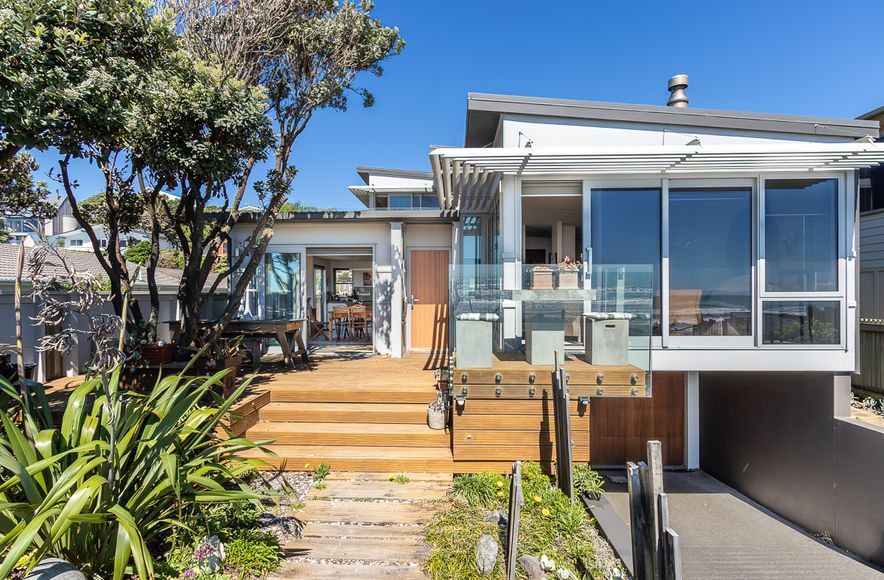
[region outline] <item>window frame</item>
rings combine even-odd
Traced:
[[[351,281],[349,282],[350,288],[350,292],[346,296],[352,296],[354,291],[353,276],[353,268],[332,268],[332,273],[333,285],[334,291],[333,296],[345,296],[342,294],[338,293],[338,284],[348,284],[343,282],[339,283],[337,280],[337,273],[343,271],[350,271]]]
[[[759,333],[758,314],[761,305],[758,299],[757,268],[757,233],[759,226],[755,218],[759,186],[757,178],[750,177],[734,178],[674,178],[666,179],[663,188],[662,225],[661,232],[663,243],[663,277],[661,290],[664,302],[662,326],[664,347],[671,349],[719,349],[750,348],[756,346]],[[737,336],[679,336],[670,334],[669,316],[670,312],[670,215],[669,197],[670,190],[676,189],[683,190],[721,189],[722,188],[749,189],[750,211],[749,247],[750,320],[750,334]]]
[[[755,314],[756,334],[756,347],[764,349],[795,349],[842,350],[848,346],[848,321],[850,309],[846,299],[854,290],[850,284],[848,273],[847,255],[850,244],[851,228],[847,226],[847,219],[850,203],[848,181],[844,173],[834,172],[826,172],[800,173],[785,172],[763,174],[758,177],[757,232],[757,293],[757,310]],[[794,291],[767,291],[766,286],[766,182],[780,180],[803,180],[835,179],[836,189],[837,290],[818,292]],[[839,302],[839,342],[831,344],[764,344],[764,306],[766,302],[804,302],[802,301]]]

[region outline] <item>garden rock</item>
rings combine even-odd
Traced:
[[[479,539],[476,550],[476,564],[480,573],[487,576],[492,574],[494,569],[498,553],[498,544],[492,536],[485,534]]]
[[[498,510],[492,510],[485,514],[484,518],[485,522],[494,523],[501,526],[507,526],[507,517]]]
[[[85,576],[76,567],[64,560],[55,558],[45,558],[25,577],[25,580],[85,580]]]
[[[224,547],[217,535],[213,535],[204,538],[193,555],[198,559],[198,567],[201,573],[212,573],[221,569],[225,556]]]
[[[534,557],[526,554],[519,557],[518,561],[529,580],[545,580],[547,576],[541,565],[540,561]]]

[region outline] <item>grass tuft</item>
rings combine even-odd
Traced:
[[[410,482],[410,478],[404,474],[395,474],[389,476],[389,481],[394,482],[400,484],[405,484]]]

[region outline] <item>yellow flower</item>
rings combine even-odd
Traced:
[[[497,487],[502,488],[504,485],[503,481],[498,481],[497,483]]]
[[[550,513],[549,509],[545,508],[544,507],[541,511],[541,512],[543,516],[549,516],[550,514]]]
[[[502,491],[497,491],[496,494],[498,497],[502,497],[504,496],[504,492]]]
[[[541,503],[542,501],[542,497],[539,495],[535,495],[533,498],[536,503]]]
[[[309,468],[310,464],[309,463],[305,463],[304,468],[306,468],[304,469]]]

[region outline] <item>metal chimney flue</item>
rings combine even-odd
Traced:
[[[689,102],[685,90],[688,85],[688,75],[684,74],[679,74],[671,77],[668,82],[668,89],[670,92],[670,96],[667,105],[673,107],[687,107]]]

